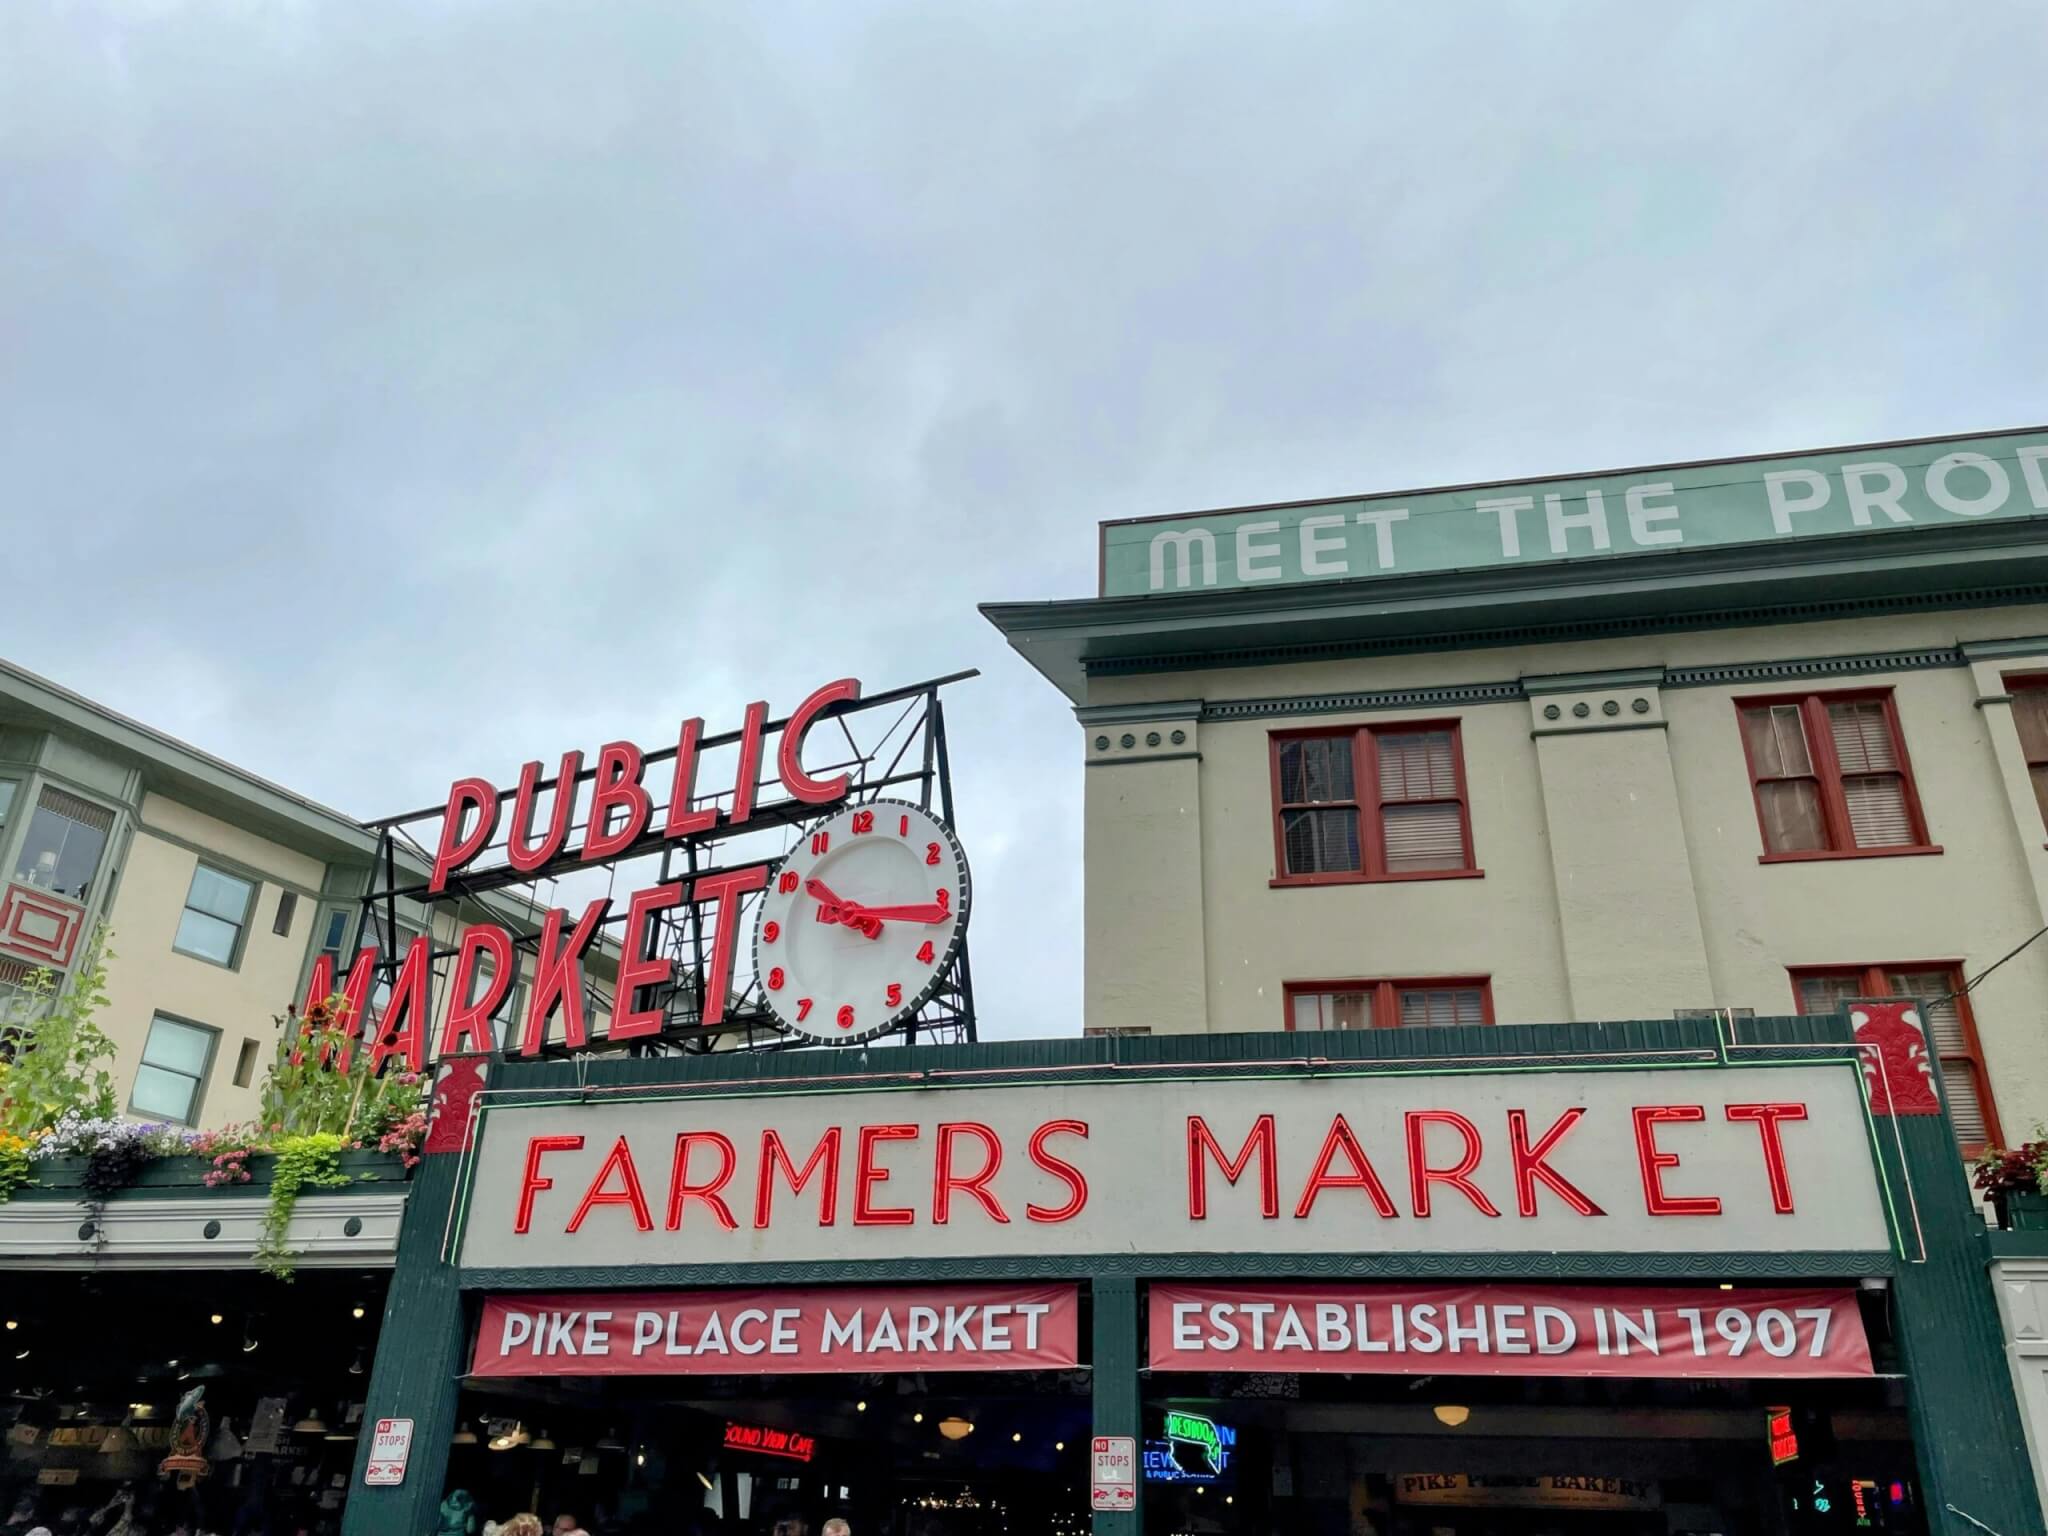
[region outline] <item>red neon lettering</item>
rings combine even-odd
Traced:
[[[682,722],[663,837],[677,839],[701,833],[716,825],[719,813],[715,805],[692,809],[699,743],[704,721],[693,717]]]
[[[563,1043],[570,1048],[582,1048],[587,1038],[583,1000],[581,956],[596,937],[611,903],[609,897],[591,901],[564,944],[560,934],[568,913],[563,909],[551,909],[545,916],[537,948],[534,985],[521,1046],[523,1055],[537,1055],[544,1043],[550,1018],[558,1005],[563,1015]]]
[[[830,705],[860,698],[861,685],[856,678],[844,678],[817,689],[790,714],[781,734],[778,750],[778,772],[783,785],[794,798],[810,804],[828,803],[843,797],[851,780],[846,772],[825,780],[812,778],[803,771],[801,753],[805,734],[815,718]]]
[[[613,1041],[655,1034],[662,1028],[664,1015],[660,1008],[633,1008],[632,999],[638,989],[666,983],[673,975],[673,961],[664,955],[647,956],[647,932],[651,918],[657,912],[682,904],[683,888],[679,881],[637,891],[630,896],[615,986],[614,1005],[606,1038]]]
[[[1657,1144],[1655,1126],[1660,1123],[1696,1123],[1705,1120],[1704,1107],[1696,1105],[1677,1106],[1636,1106],[1632,1113],[1641,1174],[1648,1214],[1660,1216],[1716,1215],[1721,1212],[1721,1201],[1715,1196],[1696,1197],[1667,1195],[1662,1186],[1662,1170],[1678,1166],[1682,1160],[1677,1154],[1660,1150]]]
[[[1729,1104],[1725,1110],[1726,1118],[1732,1122],[1748,1120],[1756,1124],[1759,1132],[1774,1212],[1778,1214],[1794,1214],[1794,1205],[1779,1125],[1780,1121],[1805,1121],[1808,1117],[1804,1103]]]
[[[514,1230],[516,1234],[527,1234],[530,1228],[536,1193],[554,1188],[553,1180],[540,1174],[541,1159],[548,1153],[578,1151],[584,1147],[585,1139],[581,1134],[531,1137],[526,1153],[519,1197],[515,1214]]]
[[[753,1224],[756,1229],[767,1229],[772,1219],[773,1180],[778,1169],[789,1184],[792,1195],[800,1195],[813,1175],[822,1168],[817,1225],[830,1227],[836,1223],[840,1151],[842,1138],[841,1127],[831,1126],[821,1136],[799,1172],[779,1134],[772,1128],[764,1130]]]
[[[713,946],[705,984],[702,1023],[713,1026],[723,1020],[739,934],[738,903],[745,894],[765,888],[768,870],[759,865],[730,870],[698,879],[692,888],[692,899],[701,908],[709,902],[715,904]]]
[[[643,754],[635,744],[623,741],[604,744],[599,753],[581,860],[588,863],[608,859],[628,849],[646,830],[652,811],[651,797],[640,781],[643,768]],[[625,810],[625,820],[615,829],[610,826],[614,811]]]
[[[436,1055],[442,1057],[475,1052],[488,1053],[497,1049],[491,1019],[516,981],[517,965],[511,937],[503,927],[485,924],[468,927],[458,942],[450,986],[453,999],[440,1038]],[[471,996],[476,970],[487,953],[492,965],[491,975],[482,995],[469,1002],[461,1001]]]
[[[428,986],[431,964],[431,938],[423,933],[412,940],[398,974],[384,1015],[378,1023],[369,1061],[370,1076],[376,1076],[386,1058],[402,1054],[410,1072],[423,1072],[425,1065],[424,1033],[429,1023]]]
[[[757,701],[747,706],[742,727],[736,768],[732,809],[727,818],[728,824],[737,826],[751,819],[757,791],[767,709],[766,701]]]
[[[1410,1173],[1411,1198],[1415,1216],[1426,1219],[1431,1213],[1430,1184],[1442,1183],[1459,1191],[1478,1211],[1491,1218],[1501,1214],[1484,1193],[1468,1177],[1479,1167],[1484,1147],[1477,1127],[1463,1115],[1447,1110],[1409,1111],[1404,1117]],[[1457,1130],[1464,1142],[1464,1154],[1454,1167],[1447,1169],[1430,1168],[1427,1158],[1426,1129],[1431,1124],[1447,1125]]]
[[[1228,1160],[1201,1116],[1189,1116],[1187,1123],[1188,1157],[1188,1195],[1190,1220],[1207,1219],[1206,1158],[1213,1158],[1229,1184],[1234,1186],[1257,1154],[1259,1161],[1260,1208],[1263,1219],[1278,1219],[1278,1197],[1275,1144],[1276,1132],[1274,1115],[1267,1113],[1258,1117],[1235,1159]]]
[[[652,1223],[627,1138],[619,1136],[565,1229],[570,1235],[577,1232],[592,1209],[598,1206],[624,1205],[630,1207],[637,1229],[643,1232],[652,1230]],[[609,1191],[603,1187],[615,1172],[621,1179],[621,1188]]]
[[[1543,1160],[1585,1114],[1583,1106],[1568,1108],[1534,1146],[1529,1145],[1527,1113],[1517,1108],[1507,1112],[1518,1211],[1523,1218],[1537,1216],[1536,1183],[1543,1182],[1581,1216],[1600,1216],[1606,1214],[1593,1201]]]
[[[1000,1169],[1003,1155],[1000,1139],[992,1128],[976,1122],[946,1122],[937,1126],[935,1164],[934,1224],[948,1223],[952,1193],[957,1190],[975,1199],[993,1221],[1007,1225],[1010,1219],[995,1196],[986,1187]],[[962,1134],[980,1140],[984,1151],[983,1166],[977,1174],[965,1177],[956,1176],[952,1170],[953,1139]]]
[[[319,1064],[325,1066],[333,1054],[339,1071],[347,1072],[352,1056],[353,1043],[365,1019],[372,978],[378,951],[374,945],[367,945],[359,951],[343,986],[338,1022],[343,1026],[339,1050],[335,1050],[331,1039],[322,1038],[319,1050]],[[317,1005],[324,1005],[336,992],[332,958],[323,952],[315,960],[301,1014],[308,1017]],[[293,1066],[302,1064],[303,1048],[295,1048],[291,1058]]]
[[[581,770],[582,755],[579,750],[563,754],[556,779],[549,828],[540,843],[528,846],[541,769],[539,760],[523,765],[515,797],[506,853],[508,865],[527,874],[543,867],[562,852],[571,823],[576,797],[576,782]]]
[[[878,1144],[885,1141],[916,1139],[920,1128],[911,1124],[863,1125],[858,1132],[854,1222],[856,1226],[879,1225],[909,1225],[915,1221],[915,1212],[909,1208],[879,1207],[873,1203],[874,1187],[889,1180],[890,1172],[874,1164],[874,1153]]]
[[[429,888],[436,894],[445,888],[448,876],[465,865],[487,846],[497,827],[500,810],[497,790],[489,782],[479,777],[460,779],[451,786]],[[462,831],[463,820],[472,809],[479,813],[476,823],[466,835]]]
[[[1310,1215],[1317,1198],[1324,1188],[1355,1188],[1364,1190],[1378,1215],[1384,1218],[1397,1217],[1397,1210],[1345,1117],[1340,1114],[1333,1119],[1313,1170],[1303,1189],[1294,1212],[1295,1219],[1305,1219]],[[1350,1162],[1353,1172],[1346,1174],[1333,1174],[1330,1166],[1340,1150]]]
[[[667,1229],[673,1232],[681,1227],[685,1202],[692,1198],[702,1200],[724,1231],[734,1231],[737,1225],[728,1206],[719,1193],[733,1176],[736,1166],[736,1148],[728,1137],[717,1131],[680,1132],[676,1137],[666,1221]],[[700,1140],[718,1151],[720,1162],[719,1171],[706,1183],[694,1184],[688,1180],[688,1163],[693,1146]]]
[[[1086,1139],[1090,1132],[1086,1123],[1069,1119],[1057,1119],[1042,1124],[1033,1132],[1028,1145],[1028,1153],[1035,1166],[1063,1182],[1069,1190],[1069,1200],[1057,1209],[1027,1202],[1026,1216],[1032,1222],[1054,1224],[1070,1220],[1086,1206],[1089,1190],[1085,1178],[1076,1166],[1048,1150],[1045,1144],[1053,1135],[1067,1134]]]

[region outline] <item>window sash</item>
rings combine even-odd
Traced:
[[[0,828],[4,828],[14,799],[18,791],[18,781],[10,779],[0,779]]]
[[[1290,984],[1285,988],[1287,1028],[1295,1032],[1318,1032],[1343,1029],[1423,1027],[1489,1026],[1492,1022],[1488,983],[1484,978],[1407,979]]]
[[[192,1123],[217,1043],[216,1030],[160,1015],[153,1016],[130,1097],[130,1111],[188,1124]]]
[[[1911,997],[1922,1005],[1923,1024],[1942,1078],[1950,1115],[1959,1145],[1967,1153],[1998,1142],[2000,1134],[1994,1101],[1959,970],[1951,966],[1918,970],[1886,967],[1851,967],[1826,970],[1801,970],[1795,974],[1795,996],[1801,1014],[1837,1013],[1845,1002],[1859,998]]]
[[[1283,880],[1376,879],[1470,871],[1474,865],[1458,723],[1403,723],[1337,733],[1273,737],[1278,873]],[[1336,767],[1339,746],[1349,748],[1349,773]],[[1317,746],[1327,766],[1317,769],[1307,749]]]
[[[13,878],[32,887],[81,902],[86,900],[103,861],[114,812],[48,784],[39,791],[17,859]]]
[[[1766,854],[1843,853],[1924,847],[1927,842],[1892,693],[1875,694],[1808,694],[1792,698],[1737,700],[1738,713]]]

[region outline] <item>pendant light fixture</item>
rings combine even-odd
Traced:
[[[938,1422],[938,1429],[942,1436],[953,1441],[963,1440],[973,1432],[974,1426],[971,1422],[961,1417],[950,1415]]]

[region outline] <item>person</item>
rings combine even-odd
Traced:
[[[538,1515],[531,1513],[520,1513],[514,1515],[500,1527],[500,1536],[544,1536],[544,1529]]]
[[[821,1536],[852,1536],[849,1522],[843,1518],[832,1517],[825,1522],[821,1531]]]
[[[565,1513],[557,1516],[552,1528],[553,1536],[588,1536],[575,1516]]]

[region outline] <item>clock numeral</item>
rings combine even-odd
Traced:
[[[773,921],[768,921],[763,925],[762,934],[762,942],[772,944],[778,940],[781,932],[780,925]]]
[[[899,836],[907,836],[909,829],[909,823],[907,814],[904,814],[899,817]]]
[[[941,845],[935,841],[927,844],[925,863],[929,866],[937,866],[941,860]]]
[[[950,911],[950,890],[946,888],[939,888],[935,893],[935,902],[943,910]]]
[[[900,1007],[902,1002],[902,989],[901,984],[891,982],[887,987],[885,997],[886,1005],[891,1008]]]
[[[915,958],[922,963],[929,964],[933,963],[934,957],[934,947],[932,941],[927,939],[916,952]]]
[[[770,969],[766,978],[766,985],[771,990],[779,990],[785,985],[786,977],[783,968],[775,967]]]
[[[830,843],[829,833],[821,830],[813,834],[810,843],[810,851],[813,856],[822,855],[828,850]]]
[[[836,1022],[841,1029],[849,1029],[853,1027],[855,1020],[855,1013],[851,1004],[844,1004],[839,1009],[836,1016]]]
[[[806,1019],[813,1005],[813,1000],[809,998],[799,998],[796,1019],[801,1022]]]
[[[875,819],[873,810],[856,811],[852,819],[851,831],[855,834],[864,834],[873,832]]]
[[[782,894],[794,893],[798,889],[799,881],[798,876],[794,870],[786,870],[778,877],[777,891]]]

